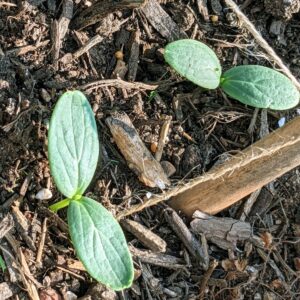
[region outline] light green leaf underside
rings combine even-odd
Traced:
[[[120,290],[130,286],[133,280],[133,265],[132,261],[123,232],[119,224],[107,210],[99,203],[83,196],[81,200],[72,200],[68,208],[68,221],[71,238],[78,256],[91,276],[97,280],[115,290]]]
[[[53,112],[50,122],[48,148],[51,173],[57,186],[61,193],[70,198],[76,195],[82,195],[90,183],[94,174],[97,164],[99,152],[99,144],[96,124],[93,112],[87,99],[80,91],[70,91],[63,94],[58,101]]]
[[[266,67],[253,65],[247,65],[235,67],[225,72],[222,78],[221,85],[222,89],[231,97],[245,104],[260,108],[269,108],[277,110],[283,110],[291,108],[297,105],[299,101],[299,93],[291,81],[284,75],[272,69]]]
[[[220,62],[214,52],[209,47],[202,43],[198,41],[190,39],[183,39],[168,44],[165,49],[164,54],[165,60],[181,75],[196,84],[202,87],[209,89],[214,89],[218,87],[220,82],[221,70]]]

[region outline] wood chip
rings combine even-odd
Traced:
[[[176,269],[174,270],[185,268],[184,262],[183,259],[178,258],[173,256],[159,253],[154,253],[150,251],[142,250],[136,248],[132,246],[129,246],[130,251],[133,256],[138,259],[142,262],[162,267],[172,269]]]
[[[165,252],[166,250],[167,245],[165,241],[156,234],[146,227],[139,223],[132,220],[126,219],[128,220],[122,220],[121,223],[122,227],[126,230],[131,233],[146,247],[154,252]]]
[[[13,283],[14,283],[21,280],[21,276],[20,275],[17,267],[16,267],[14,255],[11,252],[11,251],[6,243],[4,245],[2,242],[1,247],[1,248],[4,260],[9,274],[10,282]]]
[[[146,17],[149,22],[153,27],[157,31],[165,38],[170,42],[178,39],[189,38],[179,27],[165,11],[161,6],[156,0],[148,0],[146,4],[141,9],[142,12]]]
[[[221,248],[226,250],[230,249],[235,250],[237,241],[243,241],[247,240],[251,238],[252,232],[250,223],[244,222],[230,218],[220,218],[211,216],[197,210],[193,215],[194,220],[190,223],[193,231],[199,233],[203,233],[208,240],[217,245]]]
[[[12,208],[12,212],[13,216],[16,226],[16,228],[18,232],[31,250],[36,251],[36,248],[34,243],[32,239],[29,235],[29,225],[27,220],[21,211],[20,211],[18,206],[17,205],[13,205]]]
[[[59,67],[58,66],[59,53],[61,48],[62,42],[66,34],[68,29],[69,23],[73,15],[73,1],[71,0],[64,0],[63,2],[62,13],[58,21],[56,20],[53,21],[51,30],[52,32],[52,39],[53,43],[52,54],[52,61],[55,68]]]
[[[199,12],[202,16],[207,23],[209,21],[209,17],[207,5],[207,0],[197,0],[197,4]]]
[[[13,296],[14,292],[11,285],[5,282],[1,282],[3,283],[0,283],[0,300],[5,300]]]
[[[158,143],[156,152],[155,153],[155,159],[158,161],[160,161],[162,156],[163,150],[168,136],[169,130],[171,124],[172,118],[171,116],[167,116],[165,119],[164,124],[163,124],[161,129]]]
[[[101,21],[109,14],[116,12],[116,11],[131,8],[131,9],[136,8],[142,5],[146,0],[122,0],[118,1],[112,0],[99,0],[94,2],[89,8],[84,8],[72,22],[72,28],[78,29],[82,29],[88,26],[92,25]]]
[[[30,173],[26,176],[26,177],[23,183],[22,184],[19,192],[20,196],[24,196],[23,197],[25,196],[29,186],[32,179],[32,175],[34,174]]]
[[[13,217],[9,214],[3,218],[0,223],[0,241],[6,234],[6,233],[10,231],[10,230],[14,225]]]
[[[138,67],[139,61],[139,54],[140,40],[140,36],[141,34],[139,30],[136,30],[136,31],[132,33],[130,51],[130,56],[128,62],[128,80],[131,81],[135,81]]]
[[[131,121],[126,113],[116,113],[105,120],[119,149],[127,161],[129,168],[135,172],[141,182],[150,187],[158,187],[163,190],[170,183],[162,167],[153,157],[149,150],[143,143]]]
[[[206,240],[201,244],[198,240],[190,231],[178,214],[172,209],[168,207],[165,211],[164,215],[167,221],[179,238],[184,244],[193,257],[197,259],[201,268],[207,271],[209,264],[209,259],[207,245]]]

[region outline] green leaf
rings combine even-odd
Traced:
[[[266,67],[253,65],[247,65],[235,67],[225,72],[221,80],[221,87],[229,96],[245,104],[260,108],[269,108],[277,110],[283,110],[291,108],[297,105],[299,101],[299,93],[291,81],[284,75],[272,69]]]
[[[68,91],[61,96],[56,105],[50,121],[48,148],[51,173],[58,188],[66,197],[71,198],[77,195],[82,195],[90,183],[94,174],[98,160],[99,150],[99,144],[96,124],[93,112],[89,103],[85,96],[79,91]]]
[[[5,269],[6,271],[6,266],[4,261],[1,255],[0,256],[0,267],[4,273]]]
[[[115,290],[121,290],[130,286],[133,280],[133,264],[122,229],[118,223],[110,213],[99,203],[87,197],[83,197],[79,200],[72,200],[68,208],[68,221],[71,238],[78,256],[91,276],[97,280]]]
[[[198,41],[190,39],[183,39],[168,44],[165,49],[164,53],[164,57],[167,62],[181,75],[196,84],[202,87],[209,89],[214,89],[218,87],[220,82],[221,70],[220,63],[215,53],[209,47],[202,43]]]

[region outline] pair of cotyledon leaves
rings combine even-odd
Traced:
[[[207,46],[199,41],[187,39],[183,39],[171,43],[166,46],[164,54],[165,60],[181,75],[199,86],[209,89],[215,89],[220,85],[223,90],[231,97],[245,104],[260,108],[269,108],[277,110],[283,110],[291,108],[297,105],[299,101],[299,93],[291,81],[284,75],[272,69],[266,67],[255,65],[247,65],[235,67],[226,71],[222,76],[222,71],[220,63],[215,53]]]
[[[68,209],[68,223],[71,238],[78,256],[91,276],[97,280],[115,290],[120,290],[130,286],[133,280],[133,264],[122,229],[116,220],[101,204],[92,199],[82,196],[92,179],[97,165],[99,153],[99,144],[96,124],[93,112],[86,97],[80,91],[70,91],[63,94],[56,105],[50,121],[48,141],[48,149],[51,173],[60,192],[68,198],[65,203],[69,204]]]

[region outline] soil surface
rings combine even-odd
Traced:
[[[264,124],[260,110],[253,126],[249,129],[255,110],[229,98],[219,89],[212,91],[204,90],[181,78],[171,70],[163,60],[162,51],[170,39],[156,28],[143,9],[111,9],[112,14],[105,14],[100,21],[83,28],[75,28],[75,22],[81,12],[94,4],[90,0],[65,1],[45,0],[19,1],[0,1],[0,224],[12,229],[4,234],[0,231],[0,254],[7,268],[4,272],[0,271],[0,299],[124,299],[300,299],[300,168],[292,171],[262,189],[250,212],[241,220],[250,223],[253,239],[232,241],[232,247],[224,247],[207,237],[210,268],[205,271],[166,218],[168,206],[164,203],[144,210],[127,218],[142,224],[166,242],[165,253],[144,252],[147,248],[139,238],[124,228],[128,242],[136,251],[143,250],[143,254],[134,255],[136,277],[133,287],[122,292],[114,292],[94,282],[84,270],[77,258],[68,235],[66,223],[66,210],[59,211],[57,215],[50,212],[48,206],[64,198],[56,188],[50,174],[47,152],[47,132],[50,116],[58,97],[68,89],[81,89],[88,97],[96,117],[101,145],[101,159],[94,179],[88,190],[88,195],[100,202],[115,215],[134,204],[146,201],[148,193],[161,193],[159,189],[145,187],[130,169],[119,151],[105,122],[106,118],[116,111],[127,113],[145,144],[154,155],[162,126],[168,116],[172,119],[161,161],[171,170],[171,185],[175,186],[180,181],[195,177],[207,171],[226,154],[234,154],[250,145],[261,137],[261,131],[272,131],[300,114],[299,108],[281,112],[268,111],[268,124]],[[224,70],[236,65],[257,64],[272,67],[272,62],[223,1],[161,0],[160,5],[184,36],[202,41],[215,50]],[[296,77],[300,79],[300,1],[273,1],[245,0],[237,3]],[[242,202],[216,215],[240,220],[244,206]],[[134,83],[159,84],[158,90],[152,91],[137,85],[129,86],[104,81],[118,78]],[[98,43],[80,56],[69,57],[94,37],[99,39]],[[64,24],[61,28],[61,43],[54,32],[55,23]],[[37,260],[43,235],[45,240],[41,258]],[[143,257],[155,253],[155,261],[151,262]],[[105,80],[91,89],[86,84]],[[190,221],[180,216],[189,229]],[[160,262],[161,256],[167,261],[164,265]],[[201,235],[195,234],[196,240],[201,241]]]

